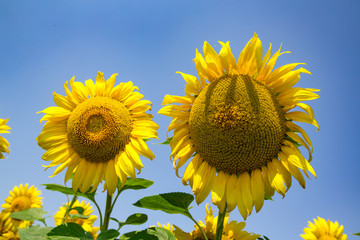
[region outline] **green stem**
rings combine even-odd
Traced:
[[[103,224],[103,220],[102,213],[100,208],[96,202],[95,200],[93,201],[92,201],[95,205],[99,213],[100,219],[100,228],[101,228]]]
[[[61,224],[64,224],[69,214],[70,210],[77,199],[77,196],[75,192],[75,195],[74,195],[72,200],[70,204],[67,208],[63,218]]]
[[[193,221],[198,227],[202,233],[204,238],[204,240],[208,240],[208,239],[204,231],[197,221],[190,215],[191,220],[193,220]]]
[[[108,194],[107,193],[106,206],[104,217],[104,221],[101,229],[101,232],[103,232],[107,230],[108,230],[109,223],[111,212],[112,198],[113,197]]]
[[[115,204],[119,196],[122,191],[121,192],[118,188],[118,192],[112,204],[110,209],[112,213]]]
[[[222,239],[224,224],[224,220],[226,215],[226,211],[227,205],[226,207],[227,203],[225,206],[225,210],[221,213],[219,208],[219,211],[217,225],[216,232],[216,236],[215,240],[220,240]]]

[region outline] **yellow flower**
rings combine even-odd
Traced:
[[[95,83],[90,79],[84,83],[74,81],[74,76],[70,81],[71,93],[67,80],[64,86],[66,96],[59,95],[54,92],[53,97],[57,107],[49,107],[42,111],[45,115],[40,121],[46,121],[42,132],[37,138],[39,146],[46,150],[42,158],[47,161],[52,161],[48,167],[59,165],[52,176],[56,175],[66,168],[65,181],[66,183],[73,174],[72,187],[74,191],[86,192],[92,186],[93,190],[97,189],[99,183],[105,180],[104,187],[111,196],[117,188],[119,178],[121,185],[126,182],[127,177],[136,178],[135,167],[140,172],[143,167],[139,154],[153,160],[154,155],[145,143],[144,139],[157,138],[158,125],[151,120],[153,116],[144,112],[151,109],[151,102],[147,100],[141,100],[144,96],[138,92],[133,91],[139,89],[132,82],[122,83],[114,87],[116,74],[113,74],[106,82],[102,73],[98,72]]]
[[[70,217],[68,216],[65,222],[73,222],[78,224],[86,231],[92,233],[93,236],[97,236],[96,235],[99,229],[99,227],[93,227],[94,222],[96,221],[97,217],[96,215],[90,215],[93,211],[92,206],[90,206],[90,203],[86,203],[84,200],[80,203],[77,199],[74,204],[73,203],[72,208],[69,213]],[[55,223],[57,225],[61,225],[63,219],[65,215],[67,208],[66,206],[70,206],[70,202],[69,202],[64,206],[60,207],[58,212],[54,215]],[[84,210],[82,214],[84,216],[89,218],[84,218],[76,217],[76,215],[74,214],[79,214],[78,210],[77,210],[73,208],[80,207]],[[71,215],[75,215],[75,216],[71,216]]]
[[[0,136],[0,159],[4,159],[5,158],[3,154],[4,153],[9,153],[9,148],[8,150],[9,144],[9,143],[4,137]],[[10,130],[11,128],[5,124],[8,122],[8,119],[0,119],[0,133],[11,133],[7,130]]]
[[[308,240],[345,240],[347,239],[347,235],[342,233],[344,228],[342,225],[340,227],[338,222],[332,222],[329,220],[326,221],[325,219],[318,217],[318,219],[314,219],[314,223],[310,222],[307,223],[309,223],[308,228],[304,228],[304,234],[300,235],[303,239]]]
[[[27,185],[20,184],[19,186],[15,186],[11,192],[10,190],[10,196],[5,199],[5,203],[0,206],[4,208],[3,213],[3,218],[4,228],[8,230],[13,232],[17,232],[19,228],[25,228],[31,225],[33,223],[29,221],[18,220],[10,217],[11,213],[28,209],[33,208],[42,208],[42,197],[40,197],[41,191],[33,186],[29,187],[28,183]]]
[[[242,230],[246,226],[246,222],[240,222],[232,221],[228,224],[228,214],[226,214],[224,221],[224,226],[222,238],[224,240],[254,240],[261,236],[256,234],[250,233]],[[209,204],[206,204],[206,211],[205,224],[201,221],[198,222],[200,226],[203,230],[208,239],[215,239],[216,233],[217,224],[218,216],[214,217],[213,212]],[[192,240],[194,239],[199,240],[204,239],[203,234],[196,224],[195,229],[191,233],[187,233],[183,231],[179,228],[175,226],[176,230],[173,230],[173,227],[166,226],[165,228],[173,232],[177,240]]]
[[[229,43],[220,42],[222,47],[218,55],[206,41],[203,48],[204,58],[196,49],[195,64],[199,77],[181,73],[186,82],[185,87],[185,96],[165,95],[163,102],[164,107],[158,112],[173,118],[167,131],[175,130],[170,144],[174,167],[177,175],[180,168],[193,156],[182,177],[183,184],[190,184],[198,204],[204,201],[212,190],[212,202],[222,210],[232,211],[236,206],[245,220],[251,213],[254,205],[257,212],[263,207],[264,195],[271,197],[276,189],[283,197],[291,185],[292,175],[305,189],[305,181],[300,169],[309,178],[308,172],[316,176],[310,164],[312,151],[312,143],[304,130],[293,122],[295,121],[309,123],[318,127],[313,111],[310,106],[301,102],[318,98],[314,92],[319,90],[293,87],[300,80],[300,73],[311,73],[304,68],[294,69],[299,63],[288,64],[273,70],[276,60],[282,54],[279,50],[271,56],[271,46],[263,58],[262,52],[262,45],[256,33],[241,52],[237,62],[232,54]],[[298,148],[299,144],[303,145],[309,152],[309,161],[304,158]],[[296,107],[305,111],[289,111]]]

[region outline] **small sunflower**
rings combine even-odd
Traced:
[[[66,168],[65,181],[66,183],[73,174],[72,187],[74,191],[86,192],[92,186],[93,190],[97,189],[99,183],[105,180],[104,187],[111,196],[117,188],[119,178],[121,185],[126,182],[127,176],[136,179],[135,168],[140,172],[143,167],[139,154],[153,160],[154,155],[145,143],[144,139],[157,138],[158,125],[152,121],[152,115],[146,113],[147,110],[151,110],[151,102],[147,100],[140,100],[145,96],[133,90],[139,90],[132,82],[122,83],[114,87],[116,74],[113,74],[106,82],[102,73],[98,72],[95,83],[90,79],[84,83],[74,81],[74,76],[70,81],[71,92],[67,80],[64,86],[66,96],[53,93],[54,101],[57,107],[50,107],[40,112],[45,114],[40,121],[46,121],[42,132],[37,138],[39,146],[46,150],[42,157],[46,161],[52,161],[48,167],[59,165],[52,176],[56,175]]]
[[[8,230],[13,232],[17,232],[19,228],[25,228],[33,224],[29,221],[18,220],[10,217],[11,213],[28,209],[33,208],[42,208],[42,197],[40,197],[41,191],[33,186],[29,187],[28,183],[26,185],[20,184],[19,186],[15,186],[11,192],[10,190],[10,196],[5,199],[5,203],[0,206],[5,209],[2,211],[3,216],[3,220],[4,228]]]
[[[314,219],[314,223],[310,222],[307,223],[309,223],[308,228],[304,228],[304,234],[300,235],[303,239],[308,240],[345,240],[347,239],[347,235],[342,233],[344,228],[342,225],[340,227],[338,222],[331,222],[330,220],[326,220],[320,217],[317,218],[319,219]]]
[[[9,153],[9,148],[8,150],[9,144],[9,143],[4,137],[0,136],[0,159],[4,159],[5,158],[3,154],[4,153]],[[5,124],[8,122],[8,119],[0,119],[0,133],[11,133],[7,130],[10,130],[11,128]]]
[[[86,231],[92,233],[94,237],[95,236],[99,229],[99,227],[93,227],[94,222],[96,221],[97,217],[96,215],[90,215],[93,211],[92,206],[90,206],[90,203],[86,203],[84,200],[80,202],[77,199],[74,204],[73,203],[72,208],[69,213],[70,214],[65,221],[66,222],[73,222],[78,224]],[[57,226],[61,224],[67,210],[68,206],[70,206],[70,205],[69,201],[65,206],[60,207],[58,212],[54,215],[55,223]],[[82,215],[88,218],[85,218],[77,217],[76,214],[80,214],[76,208],[80,206],[83,210]]]
[[[284,197],[291,185],[292,175],[305,189],[305,181],[300,169],[309,178],[308,171],[316,177],[315,172],[310,164],[312,152],[312,144],[306,132],[293,121],[309,123],[318,127],[313,111],[309,105],[300,101],[317,99],[316,89],[293,87],[300,80],[300,73],[311,73],[303,68],[293,69],[301,63],[288,64],[273,70],[276,60],[282,54],[279,50],[271,56],[271,45],[264,57],[262,53],[262,44],[255,33],[240,54],[237,63],[228,43],[219,42],[222,46],[219,55],[206,41],[203,48],[204,58],[196,49],[195,64],[199,78],[188,74],[180,73],[187,83],[185,87],[185,96],[165,95],[163,102],[164,107],[158,112],[173,118],[167,131],[175,130],[170,144],[174,167],[177,175],[179,169],[193,156],[183,175],[183,184],[190,184],[198,204],[204,201],[212,190],[212,202],[217,205],[221,211],[231,211],[237,206],[244,219],[251,214],[254,205],[257,212],[262,208],[265,196],[273,196],[275,190]],[[305,159],[298,148],[299,143],[309,151],[309,160]],[[290,111],[296,107],[305,111]]]
[[[228,214],[226,214],[224,222],[224,226],[222,238],[224,240],[255,240],[262,235],[253,234],[243,230],[247,223],[243,222],[232,221],[228,224]],[[215,239],[218,216],[213,217],[213,211],[208,203],[206,206],[206,211],[205,224],[201,221],[198,222],[200,226],[203,230],[208,239]],[[183,231],[179,228],[175,226],[176,229],[172,231],[178,240],[199,240],[204,239],[203,234],[196,224],[195,229],[191,233],[187,233]],[[165,228],[169,230],[169,225]]]

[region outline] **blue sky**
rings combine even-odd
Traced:
[[[314,147],[314,159],[311,163],[319,178],[308,181],[306,189],[302,189],[295,181],[284,199],[277,195],[274,201],[267,201],[261,211],[248,217],[246,230],[265,235],[273,239],[298,239],[308,221],[318,216],[344,224],[346,234],[360,232],[359,184],[360,178],[358,148],[360,134],[358,129],[359,109],[358,103],[360,48],[360,26],[360,1],[268,1],[264,0],[182,1],[141,0],[123,1],[72,1],[64,0],[32,1],[2,0],[0,4],[0,69],[1,75],[0,118],[10,118],[8,124],[12,129],[10,134],[3,134],[11,143],[11,151],[7,159],[0,161],[0,201],[6,198],[13,187],[22,183],[35,185],[42,190],[44,209],[52,215],[67,198],[60,194],[44,190],[40,185],[44,183],[63,183],[63,173],[48,179],[54,169],[44,172],[42,156],[44,151],[38,147],[35,139],[43,127],[39,122],[41,115],[35,113],[53,104],[52,92],[64,94],[63,83],[74,75],[77,82],[95,78],[97,71],[103,71],[106,78],[118,72],[117,83],[132,81],[153,105],[154,120],[160,125],[159,136],[161,141],[165,140],[167,127],[171,119],[155,113],[161,108],[162,99],[165,94],[184,95],[184,81],[176,71],[197,75],[193,60],[196,48],[201,49],[204,41],[208,41],[219,52],[220,46],[217,41],[229,41],[236,58],[255,31],[260,36],[265,52],[271,42],[275,52],[282,42],[282,50],[293,53],[280,56],[277,66],[295,62],[307,63],[306,68],[312,72],[311,76],[304,75],[298,86],[321,89],[320,98],[310,102],[320,126],[319,132],[312,126],[302,125],[311,137]],[[150,225],[169,222],[183,227],[184,231],[191,231],[194,224],[184,217],[137,208],[131,205],[142,197],[165,192],[180,191],[191,193],[190,186],[183,186],[176,176],[169,158],[170,146],[157,145],[156,139],[149,144],[157,158],[151,162],[143,157],[145,168],[140,176],[156,182],[151,188],[141,191],[130,191],[120,198],[113,215],[123,220],[132,213],[141,212],[149,214],[149,222],[137,228],[124,227],[124,231],[144,228]],[[195,218],[202,221],[205,216],[205,202],[211,202],[209,198],[202,204],[191,209]],[[230,219],[241,221],[240,215],[236,209],[230,214]],[[99,193],[98,200],[105,206],[104,194]],[[53,226],[53,219],[49,218],[48,223]]]

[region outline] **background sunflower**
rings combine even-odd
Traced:
[[[315,223],[309,222],[308,223],[308,227],[304,229],[305,234],[301,234],[301,237],[306,240],[319,240],[323,239],[340,240],[345,240],[347,239],[347,235],[343,233],[344,227],[337,222],[338,221],[333,222],[328,219],[327,222],[324,218],[318,217],[318,219],[313,219]]]
[[[0,159],[1,159],[5,158],[3,154],[4,153],[9,153],[9,143],[4,137],[0,136]],[[8,119],[0,119],[0,133],[11,133],[8,130],[12,129],[10,127],[6,125],[8,121]]]

